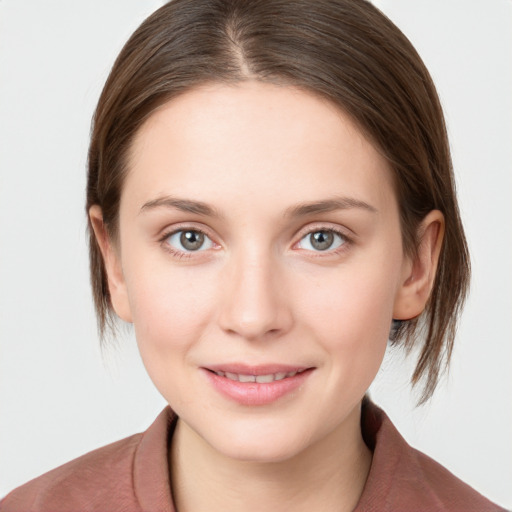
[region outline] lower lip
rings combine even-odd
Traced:
[[[242,405],[246,405],[253,406],[270,404],[291,393],[300,387],[312,373],[312,368],[299,373],[294,376],[267,383],[258,383],[256,382],[244,383],[232,380],[218,375],[208,370],[204,369],[207,377],[216,390],[230,399]]]

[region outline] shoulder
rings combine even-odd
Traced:
[[[168,456],[169,442],[177,417],[167,406],[144,433],[137,434],[88,453],[33,480],[13,491],[0,503],[0,512],[173,512],[168,465]]]
[[[132,505],[136,503],[132,482],[132,467],[135,454],[144,434],[137,434],[88,453],[42,475],[14,490],[0,504],[0,512],[65,511],[78,510],[82,511],[103,509],[107,511],[115,499],[115,510],[135,511]]]
[[[414,490],[414,495],[419,493],[431,502],[436,504],[436,510],[456,511],[461,510],[468,512],[497,512],[505,510],[491,502],[440,464],[428,456],[412,447],[408,447],[409,451],[405,467],[410,469],[411,486]]]
[[[373,451],[373,461],[364,491],[356,511],[375,512],[379,511],[408,512],[412,510],[443,512],[499,512],[505,510],[488,500],[441,465],[423,453],[411,447],[399,433],[385,413],[371,402],[363,403],[362,428],[365,440]]]

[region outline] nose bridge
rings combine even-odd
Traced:
[[[224,331],[235,333],[247,339],[258,339],[270,334],[276,334],[284,332],[289,328],[291,320],[291,312],[288,304],[283,294],[281,273],[277,260],[270,250],[253,243],[246,245],[233,253],[227,265],[226,279],[220,315],[220,324]]]

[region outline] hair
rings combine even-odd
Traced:
[[[92,205],[100,205],[107,233],[115,240],[117,234],[119,205],[125,176],[128,170],[128,154],[135,135],[155,110],[176,96],[201,85],[214,82],[232,85],[248,80],[293,86],[327,99],[348,114],[387,160],[392,170],[399,208],[404,252],[414,254],[418,245],[418,227],[428,212],[438,208],[445,216],[445,233],[437,273],[429,301],[420,317],[402,322],[392,331],[391,342],[420,350],[411,383],[423,382],[420,404],[431,397],[442,371],[447,367],[452,351],[457,321],[467,293],[470,271],[468,251],[458,209],[449,147],[442,109],[431,77],[411,43],[391,21],[368,1],[360,0],[174,0],[161,7],[142,23],[125,45],[114,64],[103,90],[94,116],[88,159],[87,212]],[[89,220],[89,243],[91,280],[101,338],[115,332],[116,318],[111,302],[105,269],[100,250]]]

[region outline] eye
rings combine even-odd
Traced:
[[[302,249],[311,250],[316,252],[319,251],[325,251],[337,249],[347,242],[347,238],[337,231],[326,229],[318,230],[309,233],[300,240],[298,246]]]
[[[174,249],[183,252],[195,252],[210,249],[214,245],[211,239],[204,233],[198,230],[188,229],[190,230],[182,230],[172,233],[163,240]]]

